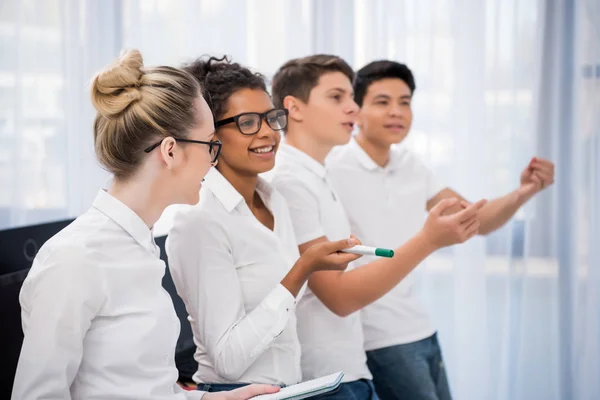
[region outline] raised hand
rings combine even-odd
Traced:
[[[523,198],[528,199],[542,190],[554,183],[554,164],[547,160],[539,158],[532,158],[529,164],[522,173],[520,179],[520,185],[519,192]]]
[[[442,199],[430,212],[423,228],[423,232],[427,238],[435,248],[440,248],[464,242],[478,234],[479,222],[477,215],[478,211],[487,203],[487,200],[482,200],[470,205],[465,203],[461,203],[463,210],[453,214],[448,215],[444,215],[445,211],[459,204],[459,199],[454,198],[450,199]]]

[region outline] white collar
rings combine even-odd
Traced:
[[[320,163],[302,151],[292,146],[288,145],[284,143],[281,143],[278,151],[285,156],[293,159],[297,163],[309,170],[318,176],[319,178],[324,179],[326,175],[326,171],[325,166]]]
[[[230,213],[241,203],[245,201],[243,197],[233,186],[216,168],[212,168],[205,178],[204,186],[211,190],[211,191],[229,213]],[[262,178],[258,177],[256,190],[262,195],[261,197],[267,206],[269,206],[271,195],[273,191],[273,187],[266,181]]]
[[[154,253],[156,252],[156,244],[154,240],[152,231],[136,213],[122,202],[111,195],[106,191],[102,189],[98,192],[92,206],[112,220],[122,228],[137,241],[140,245]]]
[[[397,148],[393,146],[390,150],[388,164],[384,167],[380,167],[368,154],[353,137],[349,143],[349,147],[359,162],[363,167],[369,171],[382,170],[386,170],[390,171],[396,169],[400,163],[400,158],[398,153],[397,155]]]

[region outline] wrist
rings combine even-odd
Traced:
[[[511,194],[514,196],[514,201],[517,206],[520,207],[530,200],[534,193],[532,193],[522,186],[521,186]]]
[[[308,278],[311,274],[315,270],[314,263],[310,261],[306,255],[302,255],[297,261],[294,266],[294,269],[296,269],[299,276],[305,279],[309,279]]]
[[[429,254],[439,250],[442,246],[436,243],[431,234],[424,228],[416,234],[414,238],[419,248],[425,250]]]

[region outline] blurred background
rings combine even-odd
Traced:
[[[479,400],[600,399],[600,114],[600,0],[121,0],[0,0],[0,230],[58,220],[79,215],[89,207],[99,187],[107,186],[110,177],[94,160],[92,131],[93,111],[87,90],[94,73],[113,60],[123,48],[140,48],[147,65],[176,65],[204,54],[226,55],[270,77],[287,59],[317,53],[339,54],[356,69],[375,59],[390,58],[407,64],[414,72],[417,85],[413,105],[415,120],[407,144],[424,157],[442,181],[472,199],[496,197],[516,188],[520,173],[534,155],[556,162],[556,184],[525,207],[510,223],[494,234],[435,254],[420,269],[420,289],[438,326],[455,398]]]

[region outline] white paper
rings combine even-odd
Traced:
[[[282,388],[278,393],[261,395],[251,398],[254,400],[298,400],[308,398],[319,394],[326,393],[338,387],[344,375],[343,372],[338,372],[330,375]]]

